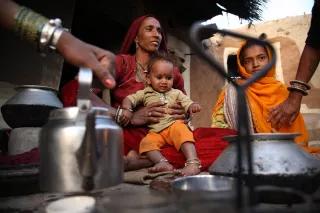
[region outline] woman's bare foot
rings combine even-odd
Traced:
[[[124,156],[125,166],[124,170],[127,171],[136,170],[149,167],[153,165],[152,161],[146,158],[141,158],[138,153],[134,150],[130,150],[127,155],[128,156]]]
[[[173,171],[174,169],[174,167],[169,163],[165,161],[161,161],[157,163],[152,167],[147,170],[151,173],[161,172],[168,171]]]
[[[187,164],[184,168],[180,170],[181,175],[186,176],[196,175],[200,173],[200,169],[198,164]]]

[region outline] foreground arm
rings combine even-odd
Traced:
[[[66,61],[78,67],[82,66],[90,68],[100,80],[107,88],[112,88],[115,86],[115,82],[111,74],[113,71],[114,64],[113,66],[114,55],[110,52],[84,42],[78,39],[68,32],[63,30],[59,36],[56,36],[57,40],[54,45],[58,52],[64,57]],[[36,46],[40,46],[40,35],[44,29],[44,25],[50,20],[28,9],[23,10],[24,15],[21,15],[22,7],[10,0],[0,0],[0,25],[9,30],[14,31],[24,40],[28,41]],[[45,46],[52,45],[54,32],[52,34]],[[26,16],[27,13],[30,16]]]
[[[291,125],[296,118],[299,112],[303,94],[298,91],[292,90],[289,94],[288,98],[283,102],[281,104],[270,110],[269,120],[273,128],[279,128],[285,126]],[[306,45],[301,56],[299,65],[296,76],[296,80],[298,80],[306,83],[309,82],[315,71],[319,63],[320,57],[320,50],[307,45]]]
[[[290,82],[291,86],[289,96],[284,102],[270,110],[269,119],[273,128],[278,128],[290,125],[296,118],[300,110],[300,107],[303,95],[308,95],[307,90],[311,88],[305,83],[308,83],[312,77],[319,63],[320,57],[320,43],[319,39],[320,29],[320,1],[316,0],[312,9],[312,15],[311,22],[307,37],[305,46],[301,56],[297,72],[296,77],[297,82]]]

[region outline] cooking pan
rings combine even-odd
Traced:
[[[16,88],[17,92],[14,96],[9,99],[1,108],[2,115],[5,121],[11,128],[26,127],[41,127],[47,122],[49,114],[52,109],[62,108],[62,104],[58,98],[54,89],[49,87],[36,85],[24,85]]]
[[[195,176],[182,177],[174,180],[171,185],[175,201],[179,208],[185,210],[185,212],[193,212],[201,210],[201,212],[237,212],[234,203],[236,196],[235,187],[236,179],[232,177],[221,176],[217,175],[197,175]],[[311,208],[311,197],[300,191],[289,188],[277,187],[275,186],[265,185],[256,187],[254,203],[257,205],[262,204],[274,204],[297,205],[303,206],[305,210]],[[243,185],[244,190],[243,197],[247,197],[248,195],[245,185]]]
[[[313,192],[320,186],[320,161],[302,149],[294,142],[294,138],[300,134],[282,133],[258,133],[250,135],[253,141],[251,142],[253,154],[252,159],[253,173],[251,181],[256,185],[273,185],[293,188],[307,192]],[[210,166],[209,171],[211,174],[232,176],[237,176],[236,149],[236,143],[238,139],[238,136],[227,136],[223,138],[231,144],[224,150],[214,163]],[[248,172],[248,166],[245,162],[242,166],[243,173],[247,176]]]
[[[185,212],[194,212],[198,211],[205,212],[235,212],[235,205],[234,205],[236,197],[235,185],[236,181],[235,178],[215,175],[198,175],[194,176],[181,177],[176,179],[171,183],[172,190],[174,195],[174,200],[179,209],[181,209]]]

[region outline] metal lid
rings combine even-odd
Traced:
[[[255,133],[250,135],[253,141],[257,141],[274,140],[274,141],[281,140],[289,140],[294,141],[294,138],[302,134],[298,133]],[[227,141],[232,142],[236,141],[238,139],[238,135],[229,135],[222,138]]]
[[[65,108],[52,110],[50,113],[49,121],[50,120],[69,119],[76,119],[79,113],[79,108],[77,107],[67,107]],[[95,111],[97,117],[98,116],[110,117],[108,113],[109,110],[107,108],[99,107],[92,107],[90,111]]]

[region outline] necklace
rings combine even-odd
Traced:
[[[145,78],[146,78],[147,69],[140,63],[136,60],[136,80],[140,82],[144,82],[145,84],[146,80]]]

